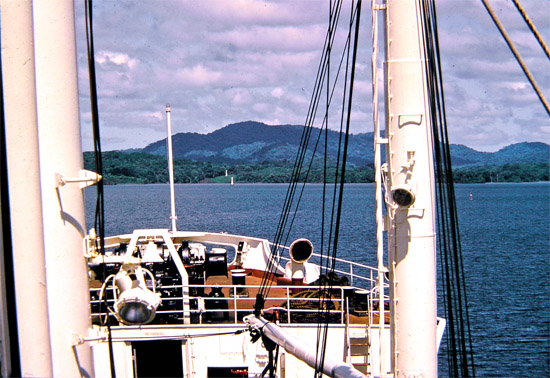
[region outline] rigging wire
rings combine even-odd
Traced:
[[[504,27],[498,18],[496,14],[492,8],[488,0],[481,0],[486,9],[499,31],[502,36],[518,62],[524,73],[527,77],[545,109],[549,116],[550,114],[550,105],[544,96],[541,90],[527,66],[525,62],[524,62],[510,37],[508,35]]]
[[[318,111],[325,78],[327,73],[328,61],[328,47],[332,45],[335,34],[327,31],[322,55],[318,69],[316,80],[299,148],[289,186],[277,229],[276,235],[273,239],[270,260],[262,278],[262,287],[257,298],[256,311],[257,315],[262,307],[262,298],[266,296],[270,288],[268,284],[273,273],[274,265],[278,263],[283,246],[287,245],[300,202],[304,193],[305,185],[308,181],[310,171],[312,167],[325,127],[328,115],[325,113],[321,127],[318,131],[316,140],[312,142],[311,137],[314,129],[313,125]],[[328,28],[336,30],[341,11],[342,0],[332,5],[333,22]],[[338,69],[330,95],[331,101],[336,89],[336,83],[339,78],[345,55],[342,54]],[[303,165],[307,156],[311,157],[307,166]],[[300,182],[302,182],[301,189],[297,189]],[[344,50],[349,43],[349,37]]]
[[[327,62],[326,85],[325,117],[324,128],[325,132],[324,145],[323,174],[322,204],[321,211],[321,251],[320,266],[323,266],[325,226],[325,210],[327,183],[327,165],[328,139],[329,117],[328,117],[330,105],[330,72],[332,49],[332,45],[329,45],[327,49]],[[322,332],[324,329],[320,324],[326,320],[320,316],[324,315],[322,311],[324,301],[324,289],[320,293],[320,299],[317,311],[318,315],[317,332],[316,360],[315,367],[315,376],[319,378],[322,376],[325,354],[325,347],[320,350],[321,342],[323,336]],[[329,11],[329,25],[332,25],[333,15],[332,11]],[[329,27],[328,32],[331,37],[334,33],[334,29]],[[330,2],[332,5],[332,0]]]
[[[263,307],[263,299],[267,294],[270,288],[268,284],[273,274],[274,267],[279,261],[282,248],[288,240],[292,223],[289,225],[289,215],[292,211],[296,212],[304,190],[304,186],[312,166],[313,159],[304,173],[304,163],[308,150],[314,122],[322,92],[324,76],[326,74],[327,60],[327,48],[332,42],[334,35],[330,36],[327,30],[324,44],[323,51],[316,76],[316,80],[309,107],[304,128],[289,185],[285,198],[283,209],[281,213],[271,250],[271,256],[262,278],[261,287],[256,298],[255,313],[258,314]],[[300,199],[295,202],[295,197],[297,193],[298,184],[301,179],[305,180],[298,195]],[[333,13],[339,14],[341,6],[340,2],[334,6]],[[283,243],[285,231],[287,236]]]
[[[327,262],[325,268],[327,275],[332,275],[335,270],[335,264],[337,253],[344,188],[351,116],[351,112],[357,55],[360,20],[361,4],[361,0],[358,0],[357,5],[352,2],[348,36],[346,44],[346,71],[344,77],[344,94],[342,102],[342,108],[340,124],[340,138],[337,156],[337,166],[334,181],[334,186],[332,204],[332,211],[329,235],[329,244],[327,252]],[[318,377],[322,376],[323,365],[326,354],[326,350],[328,334],[328,324],[330,320],[330,304],[332,297],[332,282],[329,280],[325,280],[319,303],[318,316],[319,324],[323,323],[323,327],[319,326],[318,331],[318,345],[317,349],[318,355],[320,347],[320,355],[317,356],[316,373]],[[350,59],[351,35],[354,24],[353,52],[350,64]],[[341,169],[339,177],[340,157],[342,157]],[[346,94],[348,90],[350,95],[346,98]],[[348,72],[349,73],[349,90],[348,86]],[[342,135],[344,139],[342,147]],[[325,161],[327,158],[327,154],[325,154]],[[344,118],[345,120],[345,131],[344,128]]]
[[[342,54],[336,74],[336,75],[333,81],[332,90],[330,91],[329,106],[330,107],[339,80],[340,74],[344,61],[345,56],[346,55]],[[325,126],[328,118],[328,113],[325,112],[322,124],[317,134],[317,138],[313,147],[311,155],[315,157],[322,137],[323,135],[322,130],[325,130]],[[297,209],[298,205],[301,201],[305,185],[308,181],[308,176],[314,162],[314,159],[310,159],[310,161],[303,179],[304,183],[302,186],[295,208]],[[288,227],[289,230],[292,229],[292,226],[296,217],[297,211],[294,210],[292,218]],[[349,37],[343,49],[345,52],[349,43]],[[288,235],[284,242],[285,246],[288,242]]]
[[[531,31],[537,40],[539,44],[544,51],[547,57],[550,59],[550,50],[542,38],[542,37],[523,8],[521,4],[518,0],[512,0],[518,11],[521,15]]]
[[[321,237],[321,264],[325,272],[334,272],[338,240],[338,230],[341,217],[341,211],[345,178],[346,156],[349,132],[353,86],[348,87],[349,71],[353,80],[354,74],[353,68],[356,60],[360,5],[361,1],[355,7],[355,1],[352,2],[348,35],[339,62],[338,68],[333,76],[330,70],[332,50],[340,18],[343,0],[330,1],[329,24],[322,54],[298,152],[296,157],[293,171],[271,250],[271,256],[264,274],[261,287],[256,299],[255,312],[258,316],[263,308],[263,299],[269,291],[271,278],[274,268],[274,264],[278,264],[283,246],[287,244],[297,211],[318,149],[324,149],[323,174],[323,201]],[[331,135],[328,131],[329,111],[340,76],[343,76],[344,85],[339,137],[333,181],[332,206],[330,210],[325,205],[328,195],[327,186],[330,182],[329,177],[333,170],[329,169],[328,150],[328,139]],[[325,289],[320,290],[320,298],[317,318],[325,325],[318,328],[316,365],[318,375],[322,371],[328,335],[327,328],[330,312],[330,280],[325,280]],[[318,112],[323,91],[325,95],[325,112],[321,126],[313,140],[315,118]],[[352,68],[350,71],[350,49],[354,22],[356,26]],[[325,248],[325,230],[329,226],[327,246]],[[345,62],[345,74],[340,73]],[[345,97],[349,90],[349,98]],[[309,163],[305,163],[307,156]],[[301,188],[298,187],[301,180]]]
[[[93,5],[92,0],[84,0],[85,9],[86,31],[87,53],[89,77],[91,115],[92,121],[94,150],[95,172],[103,178],[102,154],[99,121],[99,117],[97,89],[95,65],[95,57],[93,35]],[[104,237],[105,233],[104,226],[104,183],[102,179],[96,185],[97,191],[94,224],[97,237],[95,238],[96,248],[102,256],[105,254],[105,248]],[[107,329],[108,338],[110,371],[112,378],[116,378],[116,373],[114,363],[114,354],[112,337],[109,318],[107,315],[104,325]],[[100,305],[104,305],[108,308],[106,297],[104,301]],[[104,269],[103,274],[106,276],[105,264],[102,264]]]
[[[475,369],[468,309],[467,293],[465,283],[463,263],[452,171],[450,149],[447,128],[437,28],[437,21],[435,5],[433,0],[422,0],[421,5],[425,49],[427,56],[425,60],[428,86],[430,113],[432,118],[434,158],[436,178],[437,202],[440,263],[440,270],[447,323],[447,332],[446,340],[449,375],[455,377],[475,377]]]

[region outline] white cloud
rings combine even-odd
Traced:
[[[213,71],[206,67],[201,64],[199,64],[189,68],[184,68],[176,71],[175,75],[174,75],[177,80],[179,80],[182,85],[194,86],[196,87],[208,85],[218,82],[222,75],[220,72]]]
[[[94,24],[100,116],[106,150],[139,147],[163,137],[165,103],[171,103],[174,132],[210,132],[231,123],[252,119],[273,124],[301,124],[305,120],[325,36],[328,13],[326,2],[285,0],[272,1],[244,0],[177,1],[173,0],[121,0],[94,2]],[[476,0],[450,0],[437,3],[439,32],[448,118],[451,139],[481,149],[493,149],[524,140],[549,140],[550,133],[547,115],[480,2]],[[550,99],[550,65],[510,1],[492,0],[493,5],[543,89]],[[364,3],[356,78],[352,129],[355,133],[371,130],[370,40],[371,36],[369,7]],[[84,140],[89,134],[89,96],[82,2],[75,2],[77,18],[81,112]],[[550,1],[532,0],[522,4],[546,41],[550,40]],[[334,56],[331,77],[335,76],[338,58]],[[349,13],[349,2],[345,3],[342,13]],[[91,146],[90,140],[84,146]]]
[[[295,51],[299,52],[316,50],[323,43],[324,31],[319,25],[310,25],[286,27],[282,26],[269,26],[269,27],[258,25],[259,26],[247,27],[241,26],[234,29],[212,33],[209,37],[213,43],[227,44],[237,48],[244,48],[259,51],[279,51],[290,52]]]
[[[95,59],[98,64],[103,65],[113,64],[117,66],[127,66],[129,69],[133,69],[138,63],[138,59],[131,59],[128,54],[123,53],[119,53],[108,51],[101,51],[97,53]]]
[[[280,97],[284,94],[284,90],[278,86],[271,91],[271,96],[277,98],[282,98]]]
[[[156,112],[145,112],[143,113],[143,117],[147,118],[151,118],[155,120],[156,121],[161,121],[165,119],[165,115],[162,112],[158,111]]]

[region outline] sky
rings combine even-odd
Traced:
[[[232,123],[251,120],[273,125],[305,123],[328,23],[328,1],[314,0],[207,0],[203,1],[171,0],[95,0],[93,4],[95,56],[102,146],[103,151],[144,147],[148,144],[166,137],[165,106],[170,103],[173,133],[192,132],[207,134]],[[482,4],[481,0],[447,0],[436,2],[448,128],[451,143],[465,145],[480,151],[495,151],[512,143],[541,141],[550,142],[550,118]],[[547,98],[550,99],[550,62],[510,0],[489,0]],[[372,131],[371,55],[372,51],[370,1],[363,2],[351,130],[354,134]],[[88,151],[93,149],[87,59],[85,45],[84,1],[76,0],[75,5],[83,150]],[[550,0],[523,0],[522,5],[546,43],[550,45]],[[328,127],[338,128],[337,122],[331,120]],[[343,8],[347,16],[350,8],[349,1]]]

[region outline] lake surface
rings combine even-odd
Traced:
[[[475,355],[476,377],[550,377],[550,183],[521,184],[456,185],[456,192],[467,286],[471,327]],[[232,233],[274,239],[287,188],[284,184],[238,184],[234,186],[219,184],[176,185],[177,227],[181,230],[195,230]],[[169,185],[122,185],[105,187],[105,226],[107,235],[129,233],[138,228],[171,228]],[[375,266],[376,256],[374,184],[350,184],[345,187],[338,252],[340,257]],[[310,238],[318,253],[320,244],[322,185],[311,185],[306,187],[289,242],[298,237]],[[86,188],[87,228],[93,227],[93,212],[95,208],[95,188]],[[445,376],[444,356],[440,357],[440,375]],[[471,192],[473,200],[468,200]]]

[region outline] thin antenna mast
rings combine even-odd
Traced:
[[[170,218],[172,223],[172,232],[177,232],[176,221],[177,219],[175,207],[174,177],[173,168],[172,136],[171,117],[171,111],[170,106],[168,103],[166,106],[167,128],[167,135],[168,163],[170,190],[171,210],[171,214]]]

